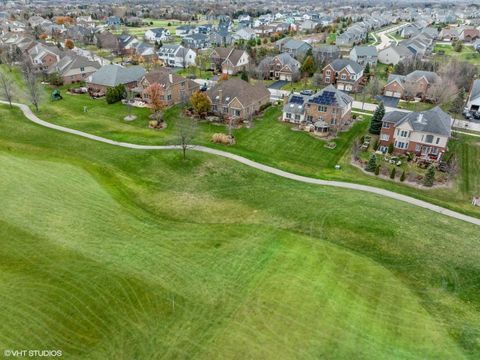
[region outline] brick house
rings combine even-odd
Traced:
[[[212,61],[211,65],[213,70],[220,71],[225,74],[233,75],[244,70],[249,66],[250,58],[248,54],[245,50],[241,50],[233,48],[228,48],[216,47],[212,52],[210,56]]]
[[[199,85],[191,80],[165,70],[157,70],[148,73],[142,77],[138,83],[138,87],[135,89],[140,95],[145,102],[149,103],[149,99],[148,94],[144,91],[152,84],[157,83],[161,85],[162,91],[161,98],[163,101],[165,106],[169,106],[186,102],[194,92],[199,90]]]
[[[40,72],[47,72],[48,68],[54,65],[60,60],[62,52],[56,47],[51,46],[47,46],[38,42],[37,44],[28,50],[28,55],[30,60],[34,67],[35,71]]]
[[[247,82],[237,78],[231,78],[227,80],[220,81],[212,88],[207,91],[207,95],[212,103],[212,112],[219,116],[224,116],[240,119],[249,119],[262,108],[261,107],[269,103],[270,99],[270,93],[266,87],[262,84],[252,85]]]
[[[294,81],[299,78],[300,74],[300,63],[296,60],[290,55],[286,53],[283,53],[273,57],[267,57],[263,59],[260,63],[258,67],[258,71],[262,74],[263,79],[274,79],[279,80]]]
[[[59,62],[54,64],[48,69],[47,73],[49,74],[58,73],[62,77],[64,84],[69,84],[71,83],[85,81],[87,77],[95,72],[101,67],[99,63],[95,61],[92,61],[85,57],[72,54],[70,54],[63,57]]]
[[[323,84],[331,84],[335,86],[340,90],[352,92],[359,91],[363,83],[363,67],[354,61],[347,59],[336,59],[322,69],[323,77]]]
[[[408,113],[399,111],[390,112],[385,115],[382,121],[382,127],[379,139],[379,150],[385,153],[389,147],[392,143],[395,154],[414,153],[418,156],[431,160],[439,161],[447,149],[448,141],[451,135],[451,131],[452,121],[451,117],[438,107],[436,107],[430,110],[421,112],[412,112]]]
[[[388,78],[387,83],[384,87],[383,92],[385,96],[407,99],[416,97],[425,100],[432,100],[434,95],[435,86],[441,86],[441,79],[435,72],[417,70],[405,76],[394,74],[390,74]]]
[[[144,68],[139,66],[125,67],[115,64],[105,65],[87,78],[86,83],[89,91],[96,92],[105,93],[108,88],[117,86],[118,85],[124,85],[127,89],[132,89],[136,87],[139,81],[145,74]]]
[[[311,125],[316,132],[328,132],[332,130],[337,130],[343,127],[352,120],[351,109],[352,111],[353,98],[331,85],[325,88],[312,95],[292,94],[289,97],[283,108],[282,120],[293,123]]]

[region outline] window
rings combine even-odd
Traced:
[[[346,80],[347,78],[346,74],[342,74],[341,77],[342,80]]]
[[[388,146],[381,146],[377,149],[383,153],[386,153],[388,150]]]
[[[433,143],[433,140],[434,136],[432,135],[426,135],[425,142],[428,143]]]
[[[386,129],[389,129],[390,127],[390,123],[384,122],[383,121],[382,127]]]
[[[409,134],[408,131],[404,130],[397,129],[397,135],[400,137],[408,137]]]
[[[318,106],[318,111],[321,112],[327,112],[327,107],[325,106]]]
[[[86,71],[85,70],[84,67],[81,67],[80,70],[82,72]]]
[[[336,125],[337,124],[337,120],[335,118],[331,120],[331,125]]]
[[[291,113],[286,113],[286,117],[287,119],[291,119],[292,115]]]
[[[330,82],[330,78],[328,75],[325,79],[325,82]]]
[[[234,109],[233,111],[233,115],[236,116],[240,116],[240,110]]]
[[[298,115],[295,115],[295,120],[300,120],[301,116],[300,118],[300,115],[296,114]]]
[[[223,107],[223,113],[228,113],[228,107]]]
[[[436,155],[438,154],[439,150],[438,148],[434,147],[432,147],[431,150],[431,154]]]
[[[439,144],[440,140],[439,136],[438,138],[437,136],[436,142],[437,146]]]
[[[326,75],[329,76],[331,75],[331,70],[326,70]]]
[[[388,141],[389,139],[389,135],[387,134],[381,134],[380,136],[380,140],[384,141]]]
[[[309,122],[313,122],[313,117],[310,115],[307,116],[307,121]]]
[[[215,113],[217,110],[217,105],[213,105],[212,108],[212,109]]]
[[[406,149],[408,147],[408,143],[399,141],[395,141],[395,147],[401,149]]]
[[[415,148],[415,152],[420,152],[421,150],[421,145],[420,144],[416,144]]]

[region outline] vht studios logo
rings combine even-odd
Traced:
[[[36,350],[32,349],[32,350],[25,349],[19,350],[7,349],[5,350],[4,351],[4,356],[7,357],[61,357],[62,355],[62,351],[60,350]]]

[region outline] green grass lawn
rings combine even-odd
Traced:
[[[480,53],[476,51],[473,47],[469,46],[463,46],[462,51],[458,52],[454,51],[452,45],[443,45],[437,44],[434,49],[434,53],[436,53],[438,58],[446,57],[450,57],[455,58],[459,60],[467,61],[480,67]],[[441,51],[443,51],[443,55],[437,53]]]
[[[266,174],[227,160],[189,151],[187,161],[182,161],[179,152],[138,151],[123,149],[46,129],[25,120],[20,112],[0,105],[0,188],[3,200],[0,209],[0,348],[61,349],[65,358],[81,359],[222,358],[291,359],[345,358],[392,359],[477,359],[480,355],[478,332],[480,327],[479,260],[478,227],[405,204],[365,193],[298,183]]]
[[[424,102],[420,102],[406,101],[400,100],[398,105],[397,107],[401,109],[404,109],[414,111],[423,111],[431,109],[436,106],[435,104]]]

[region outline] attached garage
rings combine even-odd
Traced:
[[[337,86],[338,89],[341,90],[345,90],[345,87],[343,83],[338,83]]]
[[[401,98],[401,93],[392,91],[385,91],[385,96],[399,98]]]

